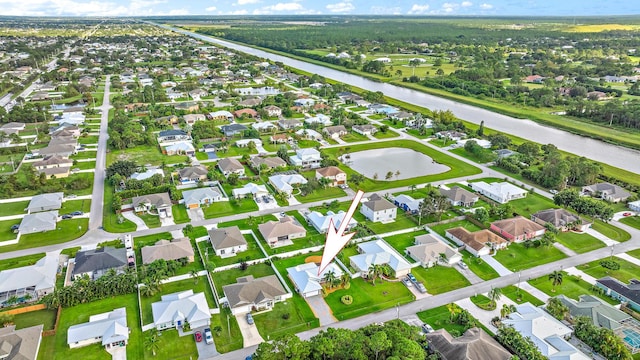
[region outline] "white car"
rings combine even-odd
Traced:
[[[205,328],[204,331],[204,336],[206,344],[212,344],[213,342],[212,334],[210,328]]]

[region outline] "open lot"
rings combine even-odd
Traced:
[[[210,206],[203,208],[205,219],[209,219],[242,213],[254,211],[258,211],[258,206],[253,200],[249,199],[242,199],[237,201],[221,202],[217,202]]]
[[[607,269],[601,266],[597,260],[583,265],[577,266],[578,269],[592,276],[597,279],[607,276],[613,277],[625,283],[629,283],[630,279],[636,279],[640,278],[640,267],[632,263],[622,259],[615,257],[612,259],[620,265],[620,269],[614,270]]]
[[[284,302],[276,303],[272,311],[254,315],[254,320],[259,332],[264,339],[269,339],[273,340],[289,334],[293,334],[317,327],[319,326],[319,320],[316,318],[306,302],[302,298],[296,294],[293,298],[288,299]]]
[[[580,295],[587,294],[596,296],[613,305],[619,304],[619,302],[592,290],[592,285],[581,279],[563,272],[563,279],[562,284],[556,286],[554,293],[552,282],[547,276],[544,276],[527,281],[532,285],[550,296],[555,296],[561,294],[563,294],[568,297],[578,300]]]
[[[590,235],[586,233],[564,232],[556,235],[556,240],[570,249],[580,253],[588,252],[596,249],[601,248],[606,246],[603,242]]]
[[[470,285],[470,282],[460,273],[455,269],[451,267],[441,266],[438,265],[430,268],[417,267],[412,269],[412,272],[418,281],[423,282],[428,293],[434,295],[443,293],[468,286]]]
[[[526,269],[565,258],[566,256],[559,250],[552,246],[545,246],[526,248],[522,243],[514,243],[509,245],[508,249],[498,250],[494,258],[508,269],[515,271]]]

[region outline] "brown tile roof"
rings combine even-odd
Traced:
[[[275,274],[255,279],[250,275],[238,279],[236,284],[223,286],[223,291],[231,308],[244,305],[258,304],[268,301],[272,301],[277,297],[284,295],[287,293]]]
[[[171,260],[175,260],[183,258],[193,258],[194,252],[189,239],[190,238],[184,237],[183,238],[175,239],[170,241],[166,240],[160,240],[151,246],[146,246],[141,249],[142,259],[144,264],[149,264],[158,259]]]
[[[289,216],[285,216],[278,221],[270,221],[266,223],[258,225],[258,229],[266,241],[267,240],[274,237],[278,237],[305,232],[306,234],[306,229],[302,226],[293,218]]]
[[[513,218],[496,221],[490,224],[497,227],[508,233],[513,235],[518,236],[523,234],[536,232],[545,229],[545,227],[530,220],[521,216],[518,216]]]
[[[208,232],[212,246],[216,249],[222,249],[231,247],[236,246],[246,245],[248,243],[236,225],[232,227],[208,230]]]
[[[462,227],[451,228],[445,231],[449,233],[470,247],[477,251],[483,248],[488,243],[496,244],[500,244],[506,242],[506,240],[486,229],[481,230],[473,232],[470,232],[466,229]]]
[[[317,173],[324,177],[334,177],[339,174],[343,174],[346,173],[339,168],[335,166],[330,166],[328,167],[320,168],[316,170]]]

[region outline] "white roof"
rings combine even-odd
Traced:
[[[46,256],[39,260],[33,265],[0,271],[0,293],[13,290],[34,286],[36,291],[45,289],[54,288],[56,281],[56,276],[59,264],[59,258],[60,250],[46,253]]]
[[[166,146],[165,150],[170,151],[195,151],[194,147],[193,146],[190,142],[180,141],[167,146]]]
[[[88,340],[98,337],[102,337],[102,345],[111,344],[115,342],[128,340],[129,336],[129,330],[127,326],[126,311],[124,307],[109,312],[91,316],[89,322],[69,327],[67,336],[68,338],[67,343],[72,344],[79,341]]]
[[[336,277],[340,277],[344,272],[334,263],[331,263],[318,275],[319,266],[314,263],[307,263],[290,268],[287,268],[287,272],[301,294],[321,290],[322,286],[320,284],[326,274],[333,271]]]
[[[311,124],[317,123],[327,125],[332,125],[332,123],[330,117],[326,115],[322,114],[317,114],[317,115],[313,117],[309,117],[304,120],[306,123]]]
[[[133,173],[130,177],[131,179],[140,180],[144,180],[148,179],[157,174],[162,175],[160,176],[164,177],[164,173],[162,169],[157,168],[155,169],[149,169],[144,172],[141,173],[137,172]]]
[[[216,118],[220,117],[224,117],[228,118],[233,119],[233,114],[228,111],[222,110],[220,111],[216,111],[209,114],[210,117],[215,119]]]
[[[300,149],[296,151],[296,153],[297,157],[304,161],[309,160],[316,160],[321,159],[321,155],[319,151],[313,148],[303,148],[305,149]]]
[[[217,198],[222,196],[216,189],[209,187],[202,187],[204,188],[199,188],[192,190],[186,190],[182,192],[183,198],[186,204],[190,204],[199,203],[203,200],[209,198]]]
[[[296,130],[296,135],[305,136],[316,138],[322,138],[322,135],[316,131],[312,129],[301,129],[297,131]]]
[[[275,126],[273,123],[269,122],[256,122],[251,125],[254,129],[259,130],[269,129],[275,127]]]
[[[37,209],[42,207],[46,207],[57,206],[58,210],[61,206],[64,195],[63,192],[57,192],[55,193],[51,193],[36,195],[32,197],[29,204],[27,208],[29,210]]]
[[[382,240],[375,240],[373,241],[358,244],[358,248],[361,250],[361,254],[350,257],[351,262],[361,271],[368,271],[369,267],[374,264],[380,265],[387,264],[396,272],[412,268],[411,265],[399,254],[385,242]]]
[[[337,213],[333,213],[332,211],[328,211],[326,216],[316,211],[313,211],[306,216],[312,223],[315,228],[323,232],[327,230],[331,222],[333,222],[334,227],[338,228],[342,222],[346,213],[344,211],[340,211]],[[352,217],[349,221],[349,227],[355,226],[358,222]]]
[[[262,141],[259,139],[252,138],[248,139],[245,139],[237,140],[236,143],[237,146],[243,146],[247,145],[251,142],[253,142],[256,146],[260,146],[262,145]]]
[[[269,181],[280,191],[287,192],[293,190],[292,184],[306,184],[308,181],[301,174],[296,174],[286,175],[276,175],[269,177]]]
[[[249,183],[247,184],[241,188],[235,189],[232,190],[233,195],[235,196],[251,194],[265,194],[269,193],[265,185],[258,185],[254,183]]]
[[[422,200],[418,200],[413,198],[412,197],[407,195],[402,194],[395,197],[393,200],[399,204],[405,204],[410,211],[417,211]]]
[[[516,194],[527,193],[527,191],[510,183],[506,182],[496,182],[488,184],[483,181],[478,182],[474,182],[470,184],[474,190],[478,189],[490,193],[500,195]]]
[[[162,296],[159,302],[152,303],[153,320],[156,325],[185,319],[190,323],[192,323],[211,318],[209,308],[204,293],[198,293],[194,294],[192,290],[187,290]]]
[[[19,227],[19,232],[25,234],[44,231],[52,230],[56,228],[58,213],[57,209],[53,211],[41,212],[30,214],[25,215],[22,220]]]

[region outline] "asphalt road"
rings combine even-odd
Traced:
[[[110,75],[106,76],[103,102],[101,108],[101,119],[99,133],[98,145],[96,157],[96,165],[94,175],[94,181],[90,214],[89,230],[95,230],[102,226],[104,197],[104,184],[106,176],[105,172],[106,166],[106,155],[108,135],[108,118],[110,106]]]

